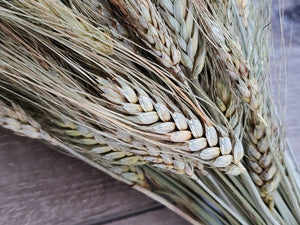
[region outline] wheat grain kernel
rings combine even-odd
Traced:
[[[242,143],[240,141],[236,141],[238,142],[236,143],[233,150],[234,160],[234,161],[237,165],[243,157],[244,155],[244,151]]]
[[[257,186],[262,186],[264,182],[262,180],[258,174],[256,173],[251,172],[250,175],[252,179],[255,183]]]
[[[102,156],[103,158],[109,160],[113,160],[122,158],[127,154],[123,152],[112,152],[107,154],[106,154]]]
[[[271,154],[266,154],[268,155],[264,155],[259,161],[259,165],[263,168],[267,168],[272,162],[273,158]]]
[[[150,127],[148,128],[151,130],[156,133],[163,134],[164,134],[174,131],[176,127],[175,128],[175,123],[171,122],[166,122],[162,123],[158,123],[157,125],[157,123],[153,125]]]
[[[173,164],[173,160],[171,156],[167,154],[161,154],[160,156],[162,157],[163,161],[167,164]]]
[[[250,167],[257,173],[260,174],[263,170],[258,164],[258,162],[257,164],[254,160],[253,162],[250,158],[249,163]]]
[[[126,172],[128,173],[122,173],[122,176],[126,179],[134,182],[138,181],[138,175],[135,173],[130,173]]]
[[[231,101],[229,106],[227,110],[226,109],[225,117],[228,118],[233,114],[236,108],[236,106],[234,102],[235,101]]]
[[[242,166],[244,165],[239,164],[238,165],[234,165],[228,168],[228,171],[227,169],[226,174],[234,176],[236,176],[246,171],[246,169]]]
[[[125,96],[126,99],[131,103],[137,103],[138,99],[135,92],[132,88],[128,86],[124,86],[124,87],[121,88],[123,89],[119,89],[122,95]]]
[[[262,153],[268,152],[267,151],[269,147],[268,141],[267,137],[265,137],[263,138],[259,141],[257,146],[259,151]]]
[[[264,181],[268,181],[268,180],[272,179],[275,174],[277,170],[277,168],[275,163],[274,161],[268,170],[264,171],[260,174],[260,178]]]
[[[198,139],[193,139],[189,141],[188,140],[189,146],[189,150],[192,151],[198,151],[205,148],[207,146],[207,142],[206,138],[196,138]]]
[[[249,130],[248,135],[252,143],[256,145],[258,144],[258,141],[255,137],[251,131],[250,132]]]
[[[196,119],[192,119],[188,121],[189,126],[194,138],[197,138],[202,137],[203,133],[203,128],[200,121]]]
[[[221,99],[217,97],[216,100],[216,104],[219,109],[223,112],[227,111],[226,110],[226,107]]]
[[[175,123],[177,128],[180,130],[186,130],[188,127],[188,123],[187,125],[186,119],[182,113],[180,113],[176,112],[172,114],[172,117]]]
[[[220,146],[220,150],[222,155],[225,155],[230,153],[232,149],[232,146],[231,141],[229,137],[221,137],[220,139],[219,137]]]
[[[81,135],[87,138],[92,138],[93,136],[93,135],[90,131],[89,129],[82,125],[77,125],[76,128]]]
[[[201,151],[199,155],[201,159],[206,160],[210,160],[215,158],[219,156],[220,154],[220,149],[217,147],[210,147],[212,148],[207,148]]]
[[[209,127],[210,126],[205,126],[205,129],[207,141],[210,147],[211,145],[211,147],[217,145],[218,141],[218,137],[217,132],[215,128],[211,126]]]
[[[155,109],[160,119],[165,122],[169,121],[171,118],[171,116],[167,107],[164,105],[160,103],[156,103],[158,104],[154,104]]]
[[[142,113],[136,116],[130,117],[128,118],[132,121],[139,124],[146,125],[152,124],[158,121],[159,120],[158,116],[156,112],[152,111],[153,112],[148,112]]]
[[[146,161],[147,161],[155,163],[161,163],[164,161],[160,158],[151,156],[145,156],[142,158]]]
[[[125,157],[119,160],[118,163],[126,165],[134,165],[139,161],[140,157],[136,156],[132,156],[130,157]]]
[[[122,111],[129,114],[137,114],[143,112],[143,110],[141,106],[142,105],[130,103],[122,103],[122,105],[120,106],[114,105],[114,106],[117,110]],[[121,108],[121,110],[118,109]]]
[[[168,134],[169,136],[169,140],[173,142],[184,142],[190,140],[192,137],[192,135],[190,131],[177,131],[179,132],[175,132]]]
[[[174,162],[174,168],[177,170],[181,171],[185,171],[185,163],[180,161],[174,160],[173,164]]]
[[[142,108],[145,112],[148,112],[153,111],[154,107],[153,106],[152,101],[149,97],[145,96],[140,96],[139,98],[139,102]]]
[[[213,162],[213,166],[216,167],[225,167],[229,166],[233,159],[232,155],[226,155],[222,156],[217,157],[217,159]]]
[[[255,159],[259,160],[262,156],[262,155],[253,145],[249,145],[248,147],[248,151]]]
[[[256,126],[253,133],[256,139],[260,140],[263,136],[264,135],[264,131],[265,131],[263,127],[261,126]]]
[[[91,150],[93,153],[100,154],[106,153],[112,150],[113,149],[109,146],[102,146],[100,147],[96,147]]]

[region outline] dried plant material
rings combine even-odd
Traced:
[[[205,56],[206,53],[205,42],[201,39],[198,21],[193,3],[191,1],[176,0],[172,1],[156,1],[161,8],[162,13],[164,20],[173,34],[178,45],[181,53],[181,64],[188,69],[194,79],[199,76],[204,66]]]
[[[269,1],[229,0],[220,1],[166,0],[37,0],[15,0],[0,3],[0,125],[20,135],[44,141],[67,153],[80,159],[162,203],[193,224],[300,224],[300,195],[296,166],[286,151],[285,131],[280,112],[273,106],[268,76],[268,45]]]

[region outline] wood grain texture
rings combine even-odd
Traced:
[[[78,224],[135,225],[165,225],[178,224],[183,225],[188,224],[176,215],[145,196],[133,190],[126,185],[114,180],[101,172],[75,159],[54,151],[44,144],[28,139],[16,136],[0,128],[0,224],[6,225],[31,224],[36,225],[43,224],[61,224],[65,225]],[[299,117],[300,109],[300,81],[299,77],[300,65],[300,4],[295,0],[289,0],[285,2],[286,16],[283,24],[286,37],[286,44],[288,53],[287,70],[286,119],[289,140],[296,154],[296,158],[300,162],[300,121]],[[278,5],[274,4],[274,44],[278,47],[280,42],[280,32],[277,13]],[[275,52],[275,61],[282,64],[282,59],[279,55],[279,48]],[[290,39],[291,26],[293,34]],[[289,40],[291,40],[291,48],[289,48]]]
[[[150,211],[136,216],[129,217],[120,221],[121,220],[117,220],[113,222],[105,224],[108,225],[150,225],[148,224],[155,225],[188,225],[188,223],[184,220],[180,218],[176,217],[174,217],[173,213],[169,210],[165,208],[163,209]]]

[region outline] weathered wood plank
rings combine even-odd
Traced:
[[[165,208],[163,209],[148,212],[140,215],[134,216],[121,220],[116,220],[116,221],[109,223],[104,224],[106,225],[150,225],[148,224],[157,225],[188,225],[189,223],[182,219],[177,217],[178,216],[174,217],[173,213],[169,210]],[[98,224],[99,225],[102,223]]]

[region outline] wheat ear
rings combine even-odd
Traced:
[[[253,56],[249,59],[249,64],[255,73],[250,84],[252,90],[257,90],[256,100],[257,104],[256,110],[250,109],[249,116],[247,122],[247,133],[248,137],[246,154],[248,155],[250,171],[251,176],[254,182],[260,189],[261,196],[266,204],[272,209],[274,205],[274,194],[281,181],[281,176],[278,163],[282,164],[285,147],[285,136],[282,132],[281,125],[282,127],[281,120],[276,113],[272,104],[270,82],[267,77],[268,72],[267,69],[259,69],[259,66],[262,66],[268,58],[268,35],[266,31],[263,36],[261,32],[253,33],[255,27],[262,29],[265,25],[263,21],[268,21],[269,14],[264,6],[260,11],[252,4],[246,7],[249,11],[249,21],[245,24],[244,22],[244,27],[240,26],[240,30],[244,28],[247,35],[245,39],[249,45],[248,52],[252,52]],[[257,18],[263,13],[265,17],[263,20],[257,20]],[[255,41],[262,42],[261,46],[252,43]],[[243,21],[244,17],[239,19]]]
[[[94,161],[99,163],[122,177],[127,180],[144,186],[144,176],[141,170],[136,167],[145,164],[145,162],[141,156],[135,155],[128,150],[128,148],[121,145],[116,144],[115,140],[105,137],[96,132],[81,124],[76,124],[62,117],[61,119],[54,122],[58,128],[53,128],[53,133],[57,133],[59,137],[63,137],[64,142],[69,144],[72,148],[81,152],[89,158]]]
[[[35,139],[39,139],[44,140],[56,146],[60,146],[59,142],[58,142],[53,138],[44,130],[43,130],[38,122],[24,112],[24,111],[20,106],[13,103],[12,102],[12,107],[10,107],[5,103],[1,100],[0,101],[0,125],[5,128],[11,130],[19,135],[29,137]]]
[[[87,129],[77,125],[67,120],[60,120],[53,123],[57,126],[50,128],[56,130],[53,134],[57,133],[57,127],[60,131],[60,138],[65,137],[66,142],[62,143],[60,139],[56,139],[55,135],[51,135],[46,131],[41,128],[41,124],[34,119],[23,110],[20,106],[13,103],[11,107],[0,99],[0,126],[13,131],[19,135],[42,140],[76,157],[108,174],[114,178],[127,184],[157,201],[163,204],[170,209],[184,218],[192,224],[199,224],[199,222],[197,221],[180,208],[161,196],[155,193],[156,189],[155,184],[161,189],[166,188],[162,185],[170,185],[179,181],[174,179],[170,184],[165,180],[163,175],[156,171],[154,176],[151,174],[145,174],[145,169],[140,167],[143,163],[139,162],[137,163],[138,160],[133,158],[130,154],[122,158],[118,157],[112,156],[111,147],[103,142],[105,139],[97,137],[98,141],[92,140],[92,136]],[[179,189],[174,188],[166,189],[174,195],[189,197]],[[155,183],[150,187],[149,183],[146,180],[145,175],[150,179],[155,179]],[[72,143],[68,137],[72,140],[78,140],[74,146]],[[181,201],[182,206],[187,207],[185,202]],[[71,148],[75,147],[76,151]],[[176,197],[171,195],[171,198]],[[150,170],[155,171],[155,169]]]
[[[205,59],[206,53],[206,45],[202,38],[199,30],[199,26],[197,17],[195,13],[195,9],[193,4],[191,1],[177,0],[165,1],[167,0],[156,0],[157,4],[160,6],[161,10],[160,10],[165,22],[171,30],[170,34],[174,35],[174,40],[178,43],[179,49],[181,53],[181,62],[188,70],[187,74],[191,74],[192,79],[193,77],[195,80],[202,70],[204,66]]]
[[[200,27],[198,19],[196,15],[193,3],[189,1],[179,0],[168,1],[160,0],[156,3],[161,6],[163,18],[168,26],[173,32],[174,36],[180,47],[181,53],[181,63],[189,69],[189,73],[192,72],[192,78],[197,81],[199,73],[203,70],[206,57],[206,51],[205,42],[202,40],[199,28]],[[221,81],[218,80],[214,92],[210,85],[207,86],[206,91],[213,101],[224,114],[237,137],[241,137],[241,124],[238,123],[242,117],[243,113],[243,109],[240,104],[241,102],[233,95],[228,87]],[[210,71],[215,71],[211,66]]]
[[[152,1],[148,0],[137,1],[135,0],[131,1],[127,0],[111,0],[112,3],[122,12],[124,16],[122,17],[128,24],[128,29],[133,29],[148,48],[158,59],[158,60],[164,67],[169,68],[174,76],[182,81],[186,82],[186,78],[179,65],[181,59],[181,55],[179,50],[169,33],[163,19],[158,11]]]
[[[275,161],[272,157],[279,157],[278,159],[282,162],[282,157],[280,152],[284,151],[282,149],[275,152],[270,150],[271,146],[270,143],[271,141],[268,136],[266,126],[262,123],[260,118],[256,118],[252,115],[251,119],[249,121],[249,128],[247,133],[249,138],[249,144],[246,148],[247,155],[249,156],[249,161],[250,173],[251,177],[254,182],[260,189],[260,193],[266,204],[272,209],[274,204],[273,199],[274,198],[273,193],[277,188],[279,184],[281,179],[281,175],[279,171]]]
[[[25,1],[14,2],[14,6],[16,7],[22,8],[23,15],[31,15],[36,17],[30,17],[31,27],[21,27],[26,29],[38,31],[45,35],[53,38],[57,35],[61,35],[64,39],[80,45],[84,45],[85,47],[94,46],[88,50],[93,51],[97,51],[108,55],[112,53],[111,40],[110,36],[105,33],[104,27],[97,27],[90,23],[86,17],[80,17],[69,8],[61,2],[52,0],[49,1],[45,0],[33,1],[35,0],[27,0]],[[24,21],[11,7],[9,10],[1,9],[1,13],[4,19],[17,26]],[[45,27],[42,29],[36,29],[37,23],[42,23]],[[62,29],[64,33],[62,34]]]
[[[137,23],[135,30],[142,33],[140,36],[143,41],[148,43],[149,49],[153,43],[156,47],[162,46],[164,42],[172,44],[174,50],[176,47],[173,42],[165,41],[171,39],[171,36],[166,28],[165,21],[169,26],[171,32],[181,47],[186,46],[184,49],[181,49],[183,57],[181,57],[182,63],[188,70],[187,74],[191,74],[194,88],[198,94],[205,98],[208,96],[204,95],[200,86],[196,85],[199,73],[203,70],[206,53],[205,45],[199,36],[199,26],[197,23],[197,18],[194,18],[194,9],[192,3],[188,5],[188,9],[185,8],[184,2],[179,1],[175,1],[173,5],[171,6],[169,2],[158,2],[163,10],[164,20],[161,18],[159,12],[156,11],[151,1],[142,1],[141,7],[139,4],[132,5],[133,3],[126,5],[124,5],[126,1],[119,1],[115,0],[113,3],[123,11],[124,11],[128,18],[135,18],[135,21],[130,21],[134,24]],[[199,103],[195,96],[189,83],[186,80],[185,75],[177,63],[165,67],[172,67],[177,75],[182,78],[181,80],[187,88],[187,91],[192,94],[190,95],[191,99],[196,101],[199,109],[200,107]],[[187,60],[191,60],[193,66],[186,66],[189,64]],[[170,50],[166,51],[161,48],[160,52],[171,52]],[[138,24],[144,21],[142,25]],[[172,8],[173,12],[169,12]],[[149,44],[149,40],[153,41]],[[164,53],[160,53],[160,55],[164,55]],[[171,19],[172,15],[175,18]],[[144,3],[146,6],[142,7]],[[155,48],[153,45],[151,49]],[[165,40],[161,40],[162,37]]]
[[[252,110],[257,110],[257,90],[252,88],[251,82],[254,82],[252,78],[253,72],[248,67],[247,61],[243,55],[239,44],[231,35],[227,29],[222,23],[223,18],[219,18],[218,12],[220,9],[214,6],[220,4],[212,4],[207,1],[194,1],[193,2],[198,15],[199,23],[203,32],[203,37],[206,37],[205,42],[210,43],[207,47],[210,57],[216,60],[215,68],[223,68],[219,72],[223,77],[232,81],[232,84],[237,95],[241,97],[244,102],[247,103]]]
[[[108,0],[93,0],[88,2],[83,2],[88,5],[86,6],[88,7],[90,12],[93,16],[93,18],[97,23],[104,24],[108,27],[108,30],[111,36],[125,47],[133,52],[137,53],[138,49],[136,45],[133,41],[137,42],[135,35],[131,32],[127,28],[122,22],[118,21],[115,17],[114,10]],[[82,8],[83,3],[78,1],[77,6],[79,9]]]
[[[129,115],[128,119],[138,125],[137,128],[150,133],[159,134],[152,137],[160,140],[164,140],[171,143],[176,143],[175,147],[186,152],[184,155],[199,158],[203,163],[227,172],[227,173],[236,175],[243,172],[243,168],[240,164],[243,154],[243,146],[238,142],[234,145],[229,137],[219,134],[213,126],[207,126],[204,122],[200,120],[186,107],[186,114],[183,113],[167,96],[153,90],[152,93],[147,92],[140,87],[129,83],[121,79],[116,79],[116,81],[106,80],[99,77],[99,88],[103,91],[103,95],[110,103],[113,109]],[[184,169],[184,163],[181,168]],[[168,163],[169,159],[164,163]]]
[[[60,138],[67,140],[70,137],[74,138],[74,143],[87,146],[91,149],[90,150],[82,152],[93,160],[101,162],[100,164],[114,173],[119,175],[129,182],[133,182],[142,185],[144,185],[145,180],[142,171],[134,166],[142,165],[142,162],[137,162],[141,159],[138,156],[130,157],[134,154],[123,152],[119,152],[113,153],[111,146],[104,142],[105,139],[98,136],[94,137],[91,133],[87,133],[87,129],[82,128],[82,126],[75,126],[75,124],[65,120],[65,122],[55,122],[61,128],[59,133],[63,134]],[[66,149],[66,145],[67,141],[63,143],[53,135],[41,128],[41,124],[26,113],[19,105],[12,103],[11,108],[7,104],[0,100],[0,126],[13,131],[17,134],[23,136],[44,141],[63,150]],[[79,149],[74,144],[74,149]],[[80,148],[78,151],[82,151]]]

